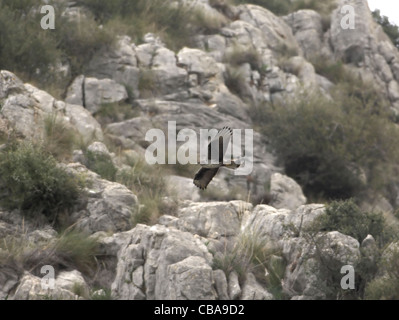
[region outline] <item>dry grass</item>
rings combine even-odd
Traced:
[[[8,266],[12,266],[21,272],[25,270],[35,275],[40,276],[40,268],[45,265],[50,265],[54,267],[56,271],[65,270],[72,270],[76,269],[87,275],[93,275],[96,268],[96,256],[98,248],[97,240],[82,232],[69,228],[55,237],[50,239],[44,239],[40,241],[35,241],[29,237],[29,233],[21,226],[20,230],[14,234],[7,236],[0,241],[0,267],[3,268]]]

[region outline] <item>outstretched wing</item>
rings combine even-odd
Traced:
[[[204,168],[202,167],[196,174],[194,178],[194,184],[201,189],[204,190],[216,174],[218,172],[219,168]]]
[[[223,162],[223,158],[226,151],[232,135],[232,131],[231,128],[227,127],[223,127],[218,133],[210,142],[208,145],[208,160],[210,160],[210,163],[219,163]]]

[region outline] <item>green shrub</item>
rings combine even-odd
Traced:
[[[37,82],[39,86],[49,87],[58,92],[57,87],[64,86],[73,78],[82,73],[85,66],[92,56],[94,52],[102,48],[113,44],[114,35],[104,29],[100,29],[98,24],[91,16],[81,19],[71,19],[61,14],[65,7],[60,3],[55,5],[55,19],[56,25],[54,30],[44,30],[39,26],[43,15],[39,12],[43,2],[38,0],[15,1],[1,0],[0,5],[0,69],[5,69],[17,73],[24,80]],[[68,63],[71,69],[65,80],[58,68],[61,63]]]
[[[4,151],[0,153],[0,187],[2,191],[1,203],[9,209],[20,209],[33,215],[41,212],[51,220],[55,219],[58,213],[68,211],[72,209],[82,191],[77,177],[72,176],[63,169],[58,166],[56,160],[45,152],[42,147],[33,145],[28,143],[23,143],[10,146]]]
[[[145,159],[130,160],[131,169],[124,169],[118,172],[116,177],[116,181],[124,185],[137,195],[140,203],[141,204],[138,210],[132,214],[132,225],[134,226],[138,223],[154,224],[165,209],[163,202],[163,198],[166,192],[166,184],[163,177],[163,173],[160,168],[154,165],[151,166],[145,163]]]
[[[71,67],[71,79],[85,72],[85,67],[96,52],[103,48],[108,48],[114,46],[116,37],[111,31],[105,28],[100,28],[97,22],[90,15],[80,19],[71,19],[67,17],[57,17],[57,24],[55,37],[57,41],[57,46],[62,52]]]
[[[365,295],[366,300],[399,300],[399,279],[383,278],[378,278],[373,280],[367,285]]]
[[[365,292],[365,298],[372,300],[399,300],[399,250],[395,247],[388,256],[383,257],[379,264],[379,268],[382,269],[385,275],[374,279],[367,284]]]
[[[399,132],[396,126],[390,121],[378,96],[364,85],[351,82],[345,87],[337,86],[337,91],[333,92],[333,101],[313,93],[298,94],[294,100],[288,100],[286,105],[258,106],[253,109],[254,120],[260,127],[264,134],[270,138],[271,145],[285,168],[286,173],[298,181],[302,186],[306,194],[311,197],[330,199],[343,199],[361,195],[366,190],[383,191],[395,178],[398,168],[396,160],[399,156],[396,146],[399,140]]]
[[[224,271],[227,276],[234,270],[239,276],[243,277],[247,272],[251,272],[252,268],[256,265],[263,262],[268,248],[266,241],[257,236],[255,232],[246,230],[245,232],[239,234],[233,242],[227,242],[222,245],[214,252],[213,269],[220,269]]]
[[[210,17],[198,9],[194,9],[189,5],[173,5],[170,1],[158,0],[117,0],[113,1],[101,0],[82,0],[76,1],[77,5],[85,8],[80,16],[72,17],[63,14],[66,4],[62,2],[54,4],[56,15],[55,19],[56,25],[54,30],[42,30],[39,23],[43,17],[39,10],[42,4],[41,0],[20,0],[16,1],[0,0],[0,69],[5,69],[16,73],[25,81],[35,82],[37,86],[53,92],[61,98],[66,85],[79,74],[85,73],[85,69],[95,52],[113,46],[117,35],[128,34],[136,44],[142,43],[144,34],[151,32],[156,33],[172,50],[178,50],[185,46],[193,45],[193,35],[200,33],[215,33],[227,20],[223,17]],[[66,74],[60,71],[60,65],[66,65],[70,68]]]
[[[117,169],[113,163],[111,158],[108,155],[100,154],[91,151],[87,151],[86,153],[87,161],[87,168],[95,172],[101,176],[104,179],[111,181],[115,181],[116,177]]]
[[[358,240],[360,244],[370,233],[381,245],[387,242],[387,235],[385,233],[385,221],[381,213],[367,212],[360,209],[356,204],[353,199],[342,201],[334,201],[326,206],[325,215],[320,216],[320,218],[316,220],[315,224],[317,224],[317,229],[325,231],[337,231],[350,236]]]
[[[321,289],[326,295],[327,299],[363,299],[365,296],[365,290],[376,278],[380,256],[380,250],[384,249],[388,243],[397,238],[397,231],[393,231],[390,225],[386,222],[381,213],[368,212],[360,209],[352,199],[344,201],[334,201],[327,205],[324,214],[315,219],[312,224],[300,230],[293,227],[292,231],[299,235],[309,244],[311,248],[315,247],[317,249],[312,253],[312,257],[317,261],[315,272],[322,274],[325,281]],[[369,248],[360,248],[360,259],[355,268],[355,290],[343,290],[340,285],[340,281],[342,277],[340,273],[341,264],[336,261],[331,254],[322,249],[330,245],[322,234],[331,231],[337,231],[343,234],[348,235],[358,240],[360,245],[369,233],[375,238],[377,245],[377,250],[371,252]]]
[[[242,72],[238,67],[229,66],[226,68],[225,77],[225,84],[231,92],[236,94],[240,96],[243,94],[243,89],[246,85],[245,77],[244,76]]]
[[[69,126],[63,121],[57,117],[57,114],[52,114],[44,119],[44,131],[45,135],[43,144],[46,151],[52,155],[57,159],[61,161],[69,159],[76,144],[78,135],[73,128]]]
[[[223,26],[227,24],[227,19],[222,16],[211,15],[199,8],[192,11],[190,20],[192,25],[200,32],[204,34],[214,34],[218,32]]]
[[[100,288],[102,289],[93,290],[93,291],[91,294],[91,300],[113,300],[112,293],[110,289],[106,288]]]
[[[211,252],[213,255],[213,261],[212,268],[215,270],[219,269],[224,271],[227,277],[234,270],[238,275],[240,280],[244,280],[245,275],[250,272],[271,291],[276,298],[281,299],[285,298],[282,292],[281,281],[284,275],[286,263],[280,252],[262,238],[257,230],[243,230],[237,237],[232,240],[227,240],[223,243],[219,243]],[[265,270],[269,271],[266,276]]]
[[[346,81],[347,76],[351,76],[346,70],[342,61],[333,61],[325,58],[321,56],[315,56],[311,58],[310,57],[310,61],[313,65],[317,74],[319,74],[325,77],[335,84],[342,81]]]
[[[140,72],[138,88],[140,92],[140,98],[151,98],[157,95],[157,80],[155,72],[150,69],[144,69],[144,68],[140,70]]]
[[[104,127],[108,124],[111,123],[119,122],[136,117],[137,115],[137,111],[133,109],[131,104],[115,102],[111,103],[102,104],[98,110],[95,115],[96,120]]]
[[[43,265],[52,265],[57,271],[68,269],[77,269],[86,274],[93,274],[95,270],[96,264],[95,258],[98,253],[98,243],[96,239],[91,237],[84,233],[73,229],[68,229],[61,233],[54,239],[33,242],[24,230],[14,235],[9,235],[0,241],[0,253],[0,267],[4,267],[8,265],[15,265],[19,271],[28,270],[40,277],[40,270]]]
[[[177,50],[190,43],[192,34],[195,34],[195,27],[203,27],[212,28],[216,26],[215,22],[201,18],[197,11],[193,10],[188,6],[180,5],[176,6],[170,5],[170,2],[161,0],[151,0],[153,1],[139,0],[132,1],[126,0],[117,0],[113,1],[99,0],[79,0],[78,3],[88,8],[94,15],[99,22],[104,24],[105,28],[110,27],[128,34],[136,43],[141,42],[144,35],[149,32],[161,34],[163,41],[171,48]]]
[[[238,66],[245,63],[249,63],[252,69],[260,71],[262,66],[261,58],[259,54],[254,47],[249,48],[241,46],[235,45],[233,49],[225,54],[224,58],[224,62],[232,65],[233,66]]]
[[[53,249],[55,253],[56,259],[60,261],[63,266],[73,266],[79,270],[86,273],[91,273],[96,265],[96,261],[95,258],[98,253],[98,242],[96,238],[92,237],[85,233],[74,229],[68,229],[59,235],[56,242],[53,245]]]
[[[40,20],[42,16],[32,10],[33,7],[39,5],[40,1],[6,1],[2,0],[0,4],[0,69],[5,69],[23,74],[29,80],[33,78],[40,78],[44,81],[49,81],[53,80],[49,76],[50,67],[61,57],[61,53],[53,36],[53,31],[45,31],[40,28]]]
[[[265,8],[269,10],[275,14],[281,16],[303,9],[309,9],[314,10],[318,12],[323,16],[330,14],[333,9],[335,9],[336,5],[334,1],[302,0],[297,0],[293,1],[289,0],[232,0],[233,3],[237,5],[242,4],[254,4]]]
[[[377,9],[371,13],[374,19],[378,24],[382,26],[383,30],[385,33],[396,47],[399,48],[399,28],[397,25],[393,24],[390,22],[388,17],[387,16],[383,16],[380,14],[380,10]]]

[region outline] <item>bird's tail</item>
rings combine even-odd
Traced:
[[[233,160],[232,159],[231,163],[223,165],[227,168],[234,169],[235,169],[239,167],[240,165],[240,163],[238,163]]]

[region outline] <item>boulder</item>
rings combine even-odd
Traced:
[[[188,75],[186,70],[182,68],[177,65],[177,59],[175,53],[167,48],[162,47],[157,49],[154,56],[152,61],[151,70],[154,75],[156,86],[156,95],[160,96],[172,93],[170,92],[176,93],[184,90],[187,86]]]
[[[270,205],[278,209],[282,208],[287,209],[294,210],[298,207],[306,203],[306,198],[303,194],[301,187],[291,178],[279,173],[275,173],[271,175],[270,188],[270,192],[272,199]]]
[[[284,20],[291,28],[295,38],[298,44],[302,50],[305,58],[312,58],[315,54],[320,53],[324,49],[323,44],[323,33],[322,18],[319,13],[313,10],[305,9],[307,10],[300,10],[283,17]]]
[[[154,128],[154,125],[150,118],[144,117],[138,117],[124,121],[110,124],[106,126],[106,132],[116,138],[124,148],[133,149],[136,144],[141,144],[145,145],[146,141],[145,140],[146,133],[151,129]]]
[[[241,5],[237,8],[238,16],[240,20],[248,23],[259,30],[261,33],[262,43],[266,43],[269,48],[274,49],[278,49],[285,45],[286,46],[291,48],[299,53],[300,49],[290,28],[283,19],[275,15],[265,8],[255,5]]]
[[[128,97],[128,95],[125,86],[122,85],[111,79],[102,79],[92,78],[86,77],[84,81],[84,107],[92,113],[97,113],[103,104],[112,103],[116,103],[125,101]]]
[[[87,198],[84,207],[71,215],[71,219],[76,222],[76,227],[87,232],[92,233],[100,231],[117,232],[128,230],[131,228],[131,216],[137,212],[138,200],[136,196],[128,189],[124,186],[118,183],[112,182],[102,179],[96,174],[86,169],[83,165],[76,163],[72,163],[67,166],[67,170],[75,174],[84,174],[86,178],[90,183],[86,190]]]
[[[204,203],[198,202],[200,203],[192,203],[178,211],[178,215],[179,219],[177,223],[178,228],[183,231],[187,231],[194,234],[197,234],[202,237],[216,239],[222,237],[230,237],[238,234],[240,225],[239,216],[239,209],[231,203],[221,202],[208,202]]]
[[[218,300],[230,300],[228,293],[228,285],[225,273],[221,270],[220,269],[218,270],[214,270],[213,273],[213,277],[215,282],[215,286],[218,298]]]
[[[204,299],[216,299],[216,293],[214,289],[213,276],[211,267],[212,257],[204,244],[190,233],[159,225],[155,225],[151,227],[139,224],[132,230],[112,236],[114,244],[116,237],[123,237],[123,240],[119,241],[120,245],[116,275],[115,279],[112,285],[112,295],[118,299],[179,299],[183,298]],[[143,268],[143,282],[132,279],[134,275],[141,279],[139,268]]]
[[[305,88],[312,89],[316,88],[318,85],[318,80],[313,65],[305,60],[303,57],[297,56],[292,57],[287,60],[284,65],[284,70],[291,73],[295,74],[299,78],[303,84]]]
[[[357,1],[355,0],[340,0],[337,9],[332,14],[331,27],[329,31],[330,41],[335,57],[341,59],[352,66],[354,70],[361,74],[363,78],[370,78],[392,103],[395,103],[399,98],[397,70],[397,65],[399,61],[399,54],[397,50],[379,25],[374,21],[366,0]],[[354,20],[355,24],[354,28],[341,28],[341,21],[346,13],[341,13],[341,7],[348,4],[354,8],[355,18]]]
[[[65,122],[80,133],[84,141],[94,138],[101,140],[104,138],[100,124],[91,116],[89,112],[79,105],[72,105],[62,101],[58,101],[48,93],[29,84],[24,85],[16,76],[11,73],[2,71],[2,76],[0,79],[0,88],[4,88],[2,92],[4,96],[0,113],[1,123],[10,129],[13,128],[17,133],[29,139],[41,139],[44,135],[44,118],[56,115],[61,120]]]
[[[101,141],[103,140],[103,132],[101,126],[88,110],[79,105],[69,104],[65,104],[62,102],[59,103],[64,106],[64,110],[65,116],[69,121],[76,129],[80,134],[82,138],[83,142],[88,142],[94,139]]]
[[[233,271],[229,274],[228,279],[228,290],[229,296],[231,300],[236,300],[240,298],[242,291],[239,282],[237,273],[234,271]]]
[[[87,298],[89,297],[89,287],[85,281],[81,273],[76,270],[71,271],[63,271],[58,274],[55,280],[55,287],[60,288],[58,289],[69,291],[77,294],[78,292],[80,297]]]
[[[26,271],[25,273],[20,281],[15,293],[10,300],[75,300],[80,297],[73,291],[81,290],[76,287],[79,285],[83,293],[88,293],[84,290],[88,290],[87,285],[78,271],[61,273],[56,278],[54,282],[54,288],[42,287],[42,278],[34,276]]]
[[[23,94],[26,92],[26,88],[25,88],[23,83],[17,76],[10,72],[5,70],[0,70],[0,99],[3,99],[7,97],[12,95]]]
[[[67,90],[65,102],[69,104],[84,106],[85,101],[84,100],[84,92],[85,94],[84,86],[85,76],[83,75],[79,75],[79,76],[75,78],[70,86],[69,86]]]
[[[183,67],[188,71],[188,74],[195,74],[199,77],[199,81],[198,81],[200,85],[204,84],[207,79],[221,72],[217,63],[212,57],[203,51],[198,49],[186,48],[181,49],[177,55],[178,64]]]
[[[5,300],[9,298],[10,296],[10,292],[18,285],[20,278],[19,274],[20,272],[19,268],[15,265],[9,264],[5,265],[1,263],[0,264],[0,300]],[[4,255],[8,254],[6,252],[2,252],[2,249],[0,249],[0,258],[1,260],[4,253]]]
[[[324,205],[318,204],[311,204],[307,205],[302,205],[295,210],[279,209],[266,205],[257,205],[252,212],[244,215],[240,230],[246,230],[247,228],[257,233],[259,237],[263,238],[272,242],[283,243],[285,239],[300,235],[308,228],[312,225],[316,218],[324,214],[325,210]]]
[[[119,36],[116,42],[116,45],[111,48],[101,50],[94,55],[87,67],[87,76],[102,79],[111,79],[121,85],[128,87],[137,98],[138,94],[139,76],[138,59],[136,49],[137,48],[132,42],[131,38],[127,36]]]
[[[270,293],[262,286],[258,283],[255,277],[251,272],[246,275],[246,279],[242,288],[242,291],[241,300],[272,300],[274,296]]]
[[[110,159],[111,157],[111,155],[107,148],[105,144],[101,142],[95,141],[87,147],[87,151],[91,152],[96,155],[103,156],[104,156]]]
[[[293,296],[293,299],[322,299],[331,298],[330,294],[334,289],[339,287],[341,277],[339,272],[343,266],[349,265],[355,268],[359,264],[361,256],[358,240],[333,230],[333,232],[318,233],[312,241],[301,238],[294,238],[287,242],[284,248],[288,263],[284,279],[283,290]],[[288,251],[292,252],[287,256]]]
[[[9,127],[13,128],[16,132],[27,138],[40,138],[43,131],[43,121],[41,117],[37,117],[35,113],[39,113],[34,101],[28,94],[16,94],[6,97],[2,103],[2,107],[0,111],[1,117],[5,120]]]
[[[168,281],[169,280],[167,288],[167,295],[164,299],[175,300],[215,300],[217,296],[213,286],[213,274],[212,269],[203,257],[195,256],[191,256],[181,261],[170,265],[167,268]]]

